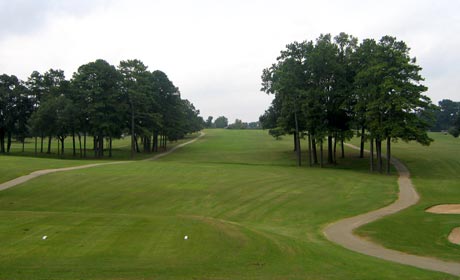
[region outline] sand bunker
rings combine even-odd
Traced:
[[[426,212],[440,214],[460,214],[460,204],[446,204],[442,205],[438,205],[431,207],[426,210]],[[448,237],[448,240],[452,243],[459,245],[460,245],[460,227],[457,227],[452,230]]]
[[[431,207],[426,210],[426,212],[440,214],[460,214],[460,204],[445,204],[441,205],[438,205]]]
[[[460,227],[457,227],[452,230],[448,237],[448,240],[452,243],[460,245]]]

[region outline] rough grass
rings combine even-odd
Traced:
[[[436,140],[427,148],[414,143],[399,143],[393,144],[393,153],[405,163],[411,171],[413,182],[421,198],[418,204],[404,211],[358,229],[359,234],[367,236],[383,244],[387,247],[415,254],[433,256],[444,259],[460,261],[460,246],[449,243],[447,237],[453,228],[460,226],[460,215],[445,215],[426,213],[425,209],[437,204],[460,203],[460,139],[456,139],[451,136],[440,133],[433,133],[429,135]]]
[[[396,177],[367,174],[365,162],[351,157],[341,162],[342,169],[296,168],[290,138],[275,142],[265,131],[209,130],[204,138],[156,162],[138,162],[121,165],[113,165],[48,175],[0,193],[0,279],[455,279],[445,275],[391,263],[354,253],[328,242],[321,233],[324,226],[336,220],[381,207],[395,199]],[[40,239],[45,235],[49,236],[47,240]]]

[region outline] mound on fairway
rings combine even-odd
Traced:
[[[436,205],[431,207],[426,210],[426,212],[438,214],[460,214],[460,204],[444,204],[440,205]]]

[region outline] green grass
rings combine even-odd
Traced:
[[[367,173],[366,160],[357,159],[354,153],[342,162],[339,169],[295,167],[292,140],[287,137],[281,141],[275,141],[264,131],[207,130],[205,137],[158,161],[105,166],[47,175],[0,193],[0,279],[455,279],[444,274],[431,272],[379,260],[351,252],[327,241],[322,234],[322,229],[330,222],[381,207],[396,198],[396,176],[384,176]],[[40,239],[45,235],[49,236],[47,240]],[[184,240],[184,235],[188,235],[190,240]]]
[[[0,183],[13,179],[20,176],[25,175],[37,170],[49,169],[67,167],[103,162],[126,160],[131,160],[130,143],[130,138],[126,137],[123,139],[117,139],[113,141],[113,155],[110,159],[106,150],[104,158],[94,158],[94,154],[91,150],[92,146],[88,144],[87,158],[81,158],[78,154],[74,158],[72,147],[72,140],[66,137],[65,150],[64,156],[57,154],[57,140],[54,138],[52,148],[50,155],[46,153],[46,146],[45,153],[39,153],[35,156],[35,146],[34,139],[28,139],[25,143],[25,151],[22,153],[22,143],[13,142],[11,152],[7,154],[0,154]],[[170,149],[177,145],[190,140],[198,136],[198,134],[190,134],[183,139],[172,143],[168,143],[167,149]],[[152,157],[158,153],[136,153],[134,160],[138,160]],[[92,138],[88,137],[88,143],[92,143]],[[159,150],[159,153],[164,152]]]
[[[420,255],[426,255],[449,260],[460,261],[460,246],[448,242],[447,237],[452,229],[460,226],[460,215],[443,215],[426,213],[425,209],[433,205],[451,203],[460,203],[460,139],[456,139],[451,136],[438,133],[429,134],[435,140],[428,148],[412,143],[398,143],[393,145],[393,154],[405,163],[411,171],[413,182],[421,198],[418,204],[402,212],[370,224],[359,229],[359,234],[367,236],[388,247]]]
[[[81,159],[79,152],[79,142],[76,136],[76,156],[73,155],[73,144],[72,137],[68,137],[65,139],[64,150],[64,156],[58,152],[58,140],[54,138],[52,140],[51,149],[49,154],[47,153],[48,145],[48,138],[44,139],[43,153],[40,153],[40,138],[37,139],[37,153],[35,153],[35,138],[27,138],[24,145],[24,152],[23,149],[23,144],[20,142],[13,142],[11,148],[11,152],[7,155],[14,156],[37,157],[41,158],[83,160],[90,160],[94,159],[99,160],[101,159],[94,157],[93,137],[89,136],[87,138],[87,151],[85,159]],[[113,139],[112,146],[112,156],[110,159],[108,150],[109,144],[107,139],[104,143],[104,156],[102,160],[131,160],[131,139],[129,135],[120,139]],[[183,139],[173,142],[168,142],[167,147],[168,149],[198,136],[198,132],[193,134],[189,134]],[[135,159],[143,159],[152,157],[152,153],[135,153]],[[84,141],[82,136],[81,141],[82,149],[84,146]],[[139,147],[142,151],[143,146],[139,140]]]

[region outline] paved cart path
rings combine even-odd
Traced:
[[[410,178],[410,173],[406,166],[394,157],[390,160],[399,173],[398,183],[399,187],[399,195],[397,200],[392,204],[380,209],[356,216],[337,221],[329,225],[325,228],[324,233],[327,239],[348,249],[367,255],[390,261],[413,266],[424,269],[448,273],[456,276],[460,276],[460,263],[444,261],[435,258],[418,256],[386,248],[380,245],[364,239],[353,234],[354,230],[361,226],[397,212],[416,204],[419,198]],[[352,148],[359,149],[358,147],[351,145],[346,145]]]
[[[107,162],[91,164],[83,165],[79,166],[62,168],[41,170],[35,171],[27,175],[22,176],[0,184],[0,191],[13,187],[33,179],[47,174],[74,170],[90,168],[98,166],[110,165],[115,164],[123,164],[130,163],[136,161],[117,161],[115,162]],[[166,152],[156,155],[150,158],[143,160],[148,161],[156,160],[160,158],[170,154],[178,149],[187,145],[193,143],[205,135],[205,134],[201,132],[199,136],[187,142],[181,144],[174,147],[170,150]]]

